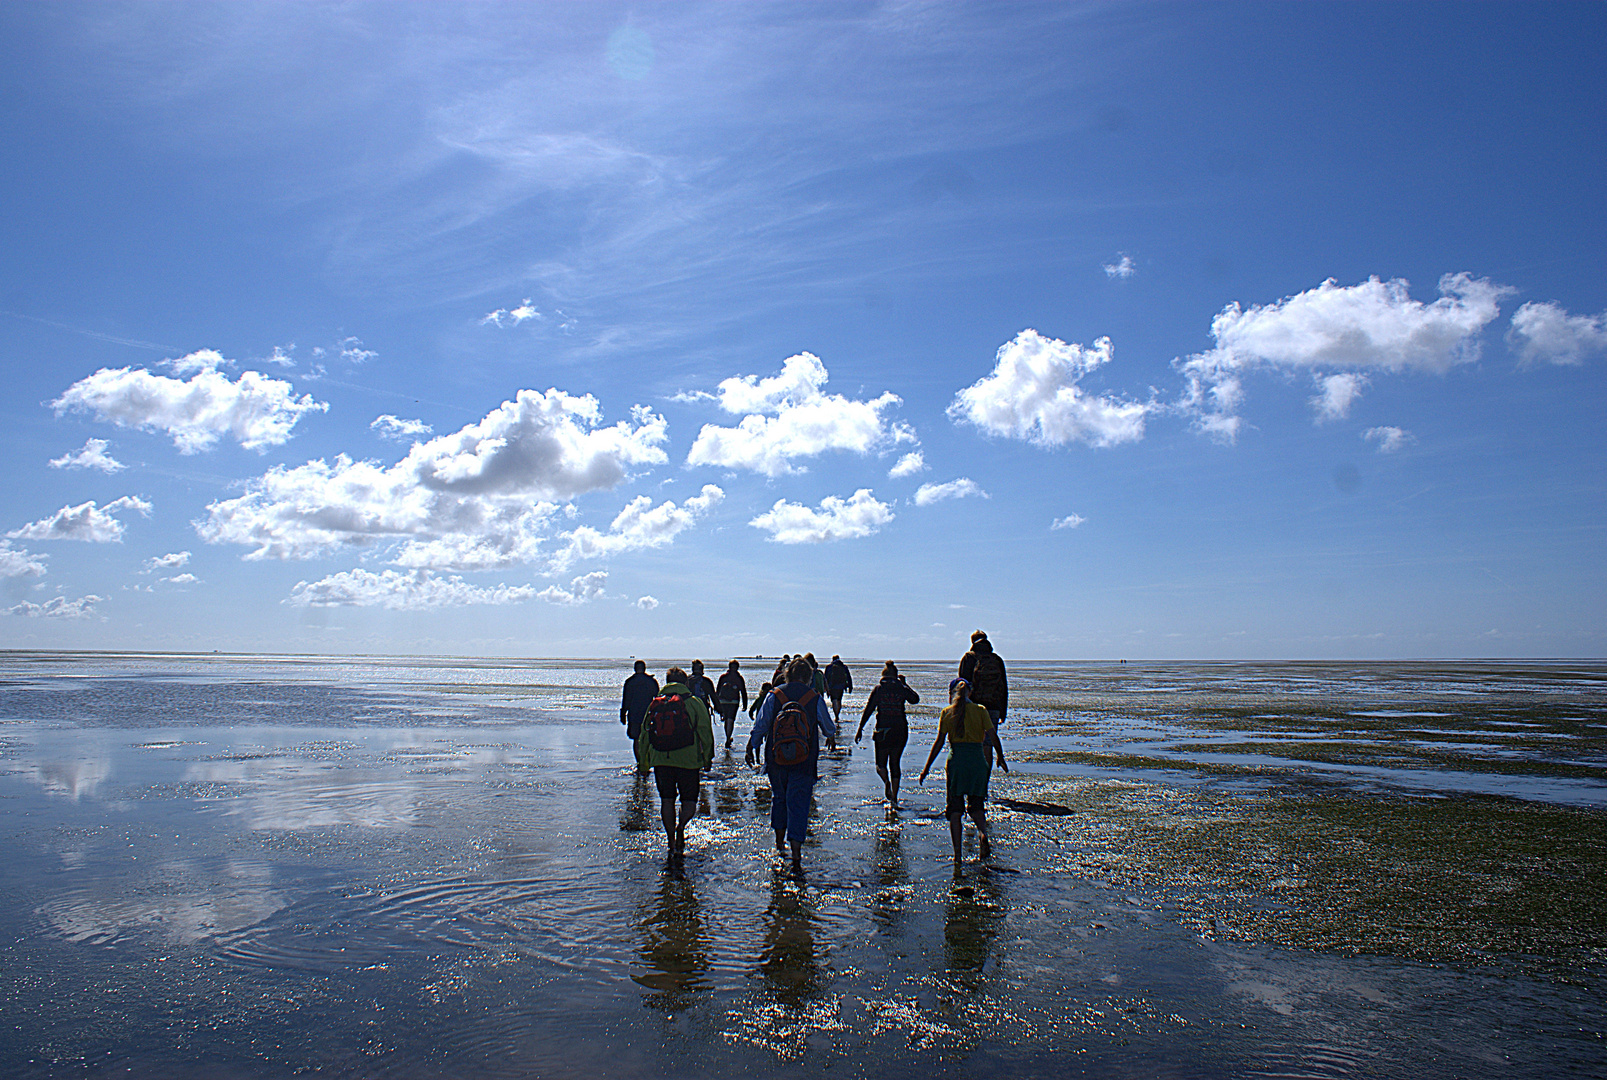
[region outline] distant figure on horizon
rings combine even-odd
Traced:
[[[802,877],[801,852],[813,790],[817,779],[821,733],[826,735],[828,746],[835,749],[836,726],[823,698],[811,686],[813,669],[806,659],[798,658],[788,668],[787,682],[766,696],[751,731],[745,755],[746,764],[753,767],[756,750],[764,754],[765,770],[771,782],[771,819],[778,853],[785,855],[790,842],[792,872]]]
[[[685,827],[695,814],[700,785],[700,771],[713,763],[714,737],[709,712],[701,700],[689,691],[687,673],[677,666],[667,670],[663,692],[652,700],[638,738],[639,760],[652,769],[661,803],[661,816],[666,832],[669,855],[673,859],[685,853]],[[679,815],[674,807],[678,796],[680,804]]]
[[[997,755],[997,765],[1008,773],[1002,746],[988,710],[969,700],[970,687],[964,679],[955,678],[950,687],[952,705],[941,713],[938,732],[918,782],[923,783],[946,738],[949,742],[950,755],[946,764],[947,797],[945,815],[949,819],[956,878],[960,876],[964,816],[968,811],[980,834],[980,858],[987,859],[992,853],[985,810],[991,764],[990,750]]]
[[[876,718],[873,739],[877,775],[883,780],[886,797],[891,809],[899,809],[898,796],[901,777],[901,757],[909,735],[905,705],[919,703],[919,697],[898,671],[893,661],[889,660],[884,666],[880,680],[868,696],[855,738],[856,743],[861,740],[865,724],[874,711]]]
[[[747,710],[748,704],[748,697],[745,680],[741,674],[739,661],[733,658],[729,663],[727,670],[720,678],[716,686],[717,707],[724,724],[726,736],[725,745],[729,749],[733,744],[736,715],[739,709]]]
[[[851,672],[838,655],[833,654],[831,663],[824,669],[824,678],[835,721],[839,723],[843,696],[845,692],[851,692],[853,688]]]
[[[978,629],[971,634],[971,649],[960,660],[957,675],[969,684],[971,700],[987,709],[995,726],[1002,726],[1006,719],[1008,704],[1008,684],[1004,662],[993,649],[984,631]]]
[[[643,719],[651,702],[659,694],[659,685],[656,679],[646,672],[646,662],[637,659],[634,665],[634,673],[624,681],[619,721],[626,726],[626,733],[632,742],[638,769],[645,771],[637,741]]]

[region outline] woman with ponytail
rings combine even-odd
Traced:
[[[961,860],[964,816],[968,811],[980,834],[980,856],[985,859],[992,854],[985,811],[992,760],[996,755],[997,765],[1004,771],[1008,769],[994,723],[987,709],[969,699],[970,686],[964,679],[955,679],[950,684],[951,706],[942,711],[937,735],[918,782],[923,783],[946,738],[951,749],[946,767],[947,799],[945,815],[949,820],[957,876]]]

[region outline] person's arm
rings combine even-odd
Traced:
[[[1000,723],[1006,719],[1008,707],[1008,679],[1002,657],[999,661],[1002,686],[1000,696]]]
[[[865,704],[855,737],[855,743],[861,742],[863,730],[874,710],[876,698],[880,690],[879,686],[871,691]]]
[[[623,687],[619,717],[621,724],[624,725],[628,723],[628,708],[630,697],[630,680],[626,679]]]
[[[710,712],[705,706],[694,710],[693,719],[699,745],[702,750],[701,764],[705,769],[713,763],[715,740]],[[687,705],[691,707],[695,703],[702,706],[694,700]]]
[[[900,676],[900,683],[907,702],[911,704],[919,704],[919,695]]]
[[[851,670],[845,667],[845,673],[847,681],[845,688],[845,693],[850,693],[854,690],[851,672]]]
[[[826,735],[827,747],[835,751],[837,748],[836,739],[837,729],[836,724],[831,715],[831,710],[824,697],[817,694],[815,700],[817,722]]]
[[[996,753],[997,763],[1001,770],[1008,774],[1009,770],[1002,748],[1002,744],[997,731],[997,727],[995,727],[989,732],[988,741]]]
[[[942,721],[940,716],[938,732],[930,751],[929,756],[919,776],[918,784],[923,784],[933,763],[940,752],[946,734],[942,725]]]
[[[749,738],[745,754],[745,762],[751,768],[754,764],[755,751],[761,746],[768,737],[775,710],[776,692],[772,691],[760,705]]]
[[[741,707],[745,712],[748,707],[748,694],[746,688],[745,679],[738,675],[737,682],[740,691]]]
[[[975,651],[967,651],[960,660],[957,675],[968,683],[974,685],[974,679],[977,657]]]

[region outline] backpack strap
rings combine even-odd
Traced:
[[[815,690],[811,686],[797,701],[800,706],[806,709],[818,696]]]

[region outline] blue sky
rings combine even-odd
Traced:
[[[949,657],[981,626],[1009,659],[1604,655],[1607,402],[1606,7],[1595,5],[65,4],[1,6],[0,345],[10,386],[0,436],[0,647],[550,655],[747,655],[803,648],[878,658]]]

